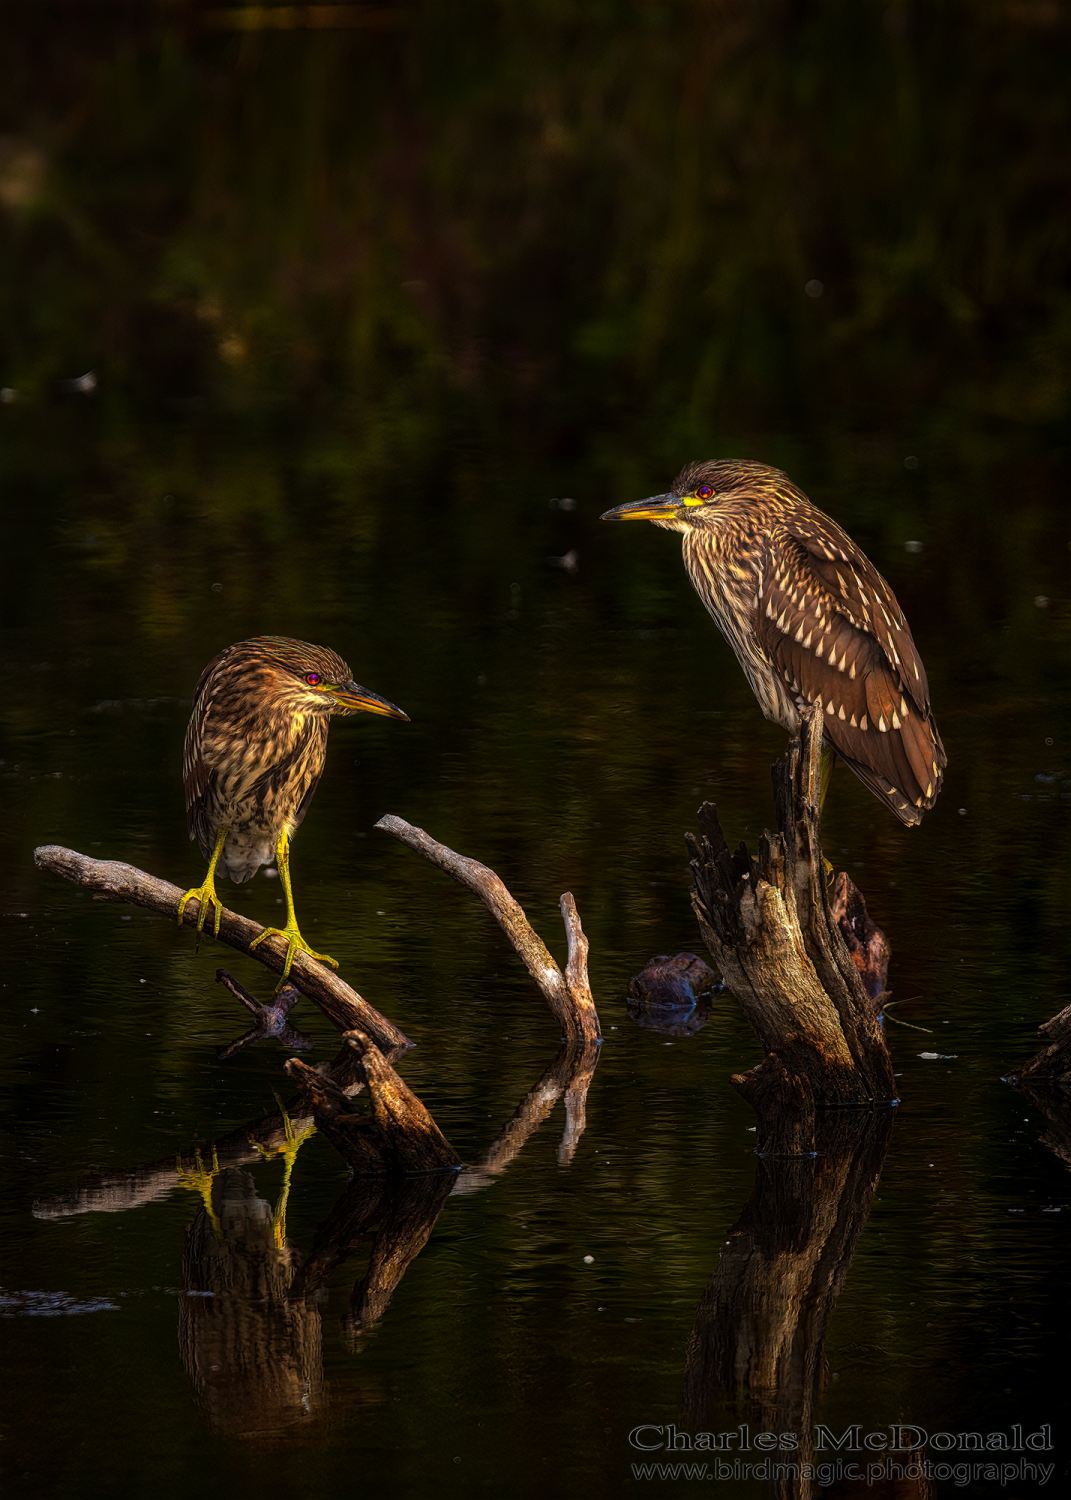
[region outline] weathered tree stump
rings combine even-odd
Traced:
[[[371,1113],[357,1113],[353,1099],[324,1075],[294,1058],[285,1065],[288,1074],[310,1097],[315,1122],[358,1176],[370,1176],[455,1171],[460,1167],[460,1159],[420,1100],[408,1087],[368,1036],[357,1031],[346,1033],[345,1039],[358,1055],[371,1103]]]
[[[814,1151],[816,1111],[833,1106],[858,1106],[895,1098],[893,1071],[876,1010],[829,905],[819,834],[819,765],[822,737],[821,714],[808,709],[801,716],[800,733],[773,772],[778,833],[764,832],[754,859],[744,843],[731,852],[711,802],[699,809],[700,839],[687,835],[694,881],[692,900],[705,943],[767,1054],[762,1063],[731,1081],[759,1113],[757,1150],[791,1154]]]

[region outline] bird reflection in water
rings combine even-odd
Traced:
[[[295,1269],[293,1252],[279,1233],[278,1220],[269,1203],[258,1196],[252,1175],[240,1168],[226,1168],[214,1179],[211,1210],[203,1208],[187,1231],[182,1258],[184,1296],[180,1299],[178,1336],[181,1356],[199,1403],[213,1426],[232,1433],[259,1434],[309,1423],[320,1414],[324,1398],[321,1318],[315,1302],[289,1297]]]
[[[307,1431],[312,1441],[328,1413],[328,1394],[323,1375],[321,1308],[334,1274],[351,1255],[368,1253],[366,1263],[351,1292],[339,1326],[344,1346],[357,1354],[384,1313],[409,1266],[428,1241],[448,1196],[478,1194],[508,1168],[558,1100],[564,1100],[566,1124],[557,1159],[567,1167],[585,1127],[585,1098],[599,1055],[598,1045],[563,1045],[541,1078],[478,1160],[463,1171],[354,1178],[317,1229],[306,1259],[287,1238],[285,1218],[294,1158],[314,1130],[312,1117],[302,1100],[228,1134],[212,1146],[210,1156],[200,1150],[135,1170],[87,1175],[62,1195],[34,1201],[34,1217],[49,1220],[102,1211],[115,1213],[167,1198],[180,1186],[202,1200],[184,1238],[179,1325],[180,1352],[200,1406],[215,1429],[239,1436]],[[284,1160],[284,1184],[275,1208],[258,1196],[248,1166],[277,1155]],[[346,1047],[333,1064],[332,1075],[341,1087],[356,1086],[355,1053]],[[363,1399],[350,1384],[331,1399],[346,1404]]]

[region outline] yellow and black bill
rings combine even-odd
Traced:
[[[605,512],[599,519],[604,520],[624,520],[637,519],[657,520],[666,519],[676,515],[683,503],[681,497],[672,491],[635,502],[630,502]]]
[[[354,682],[350,682],[329,690],[339,707],[353,712],[362,711],[398,719],[408,722],[410,717],[388,700]]]

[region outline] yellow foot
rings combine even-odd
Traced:
[[[823,863],[826,881],[827,885],[832,884],[834,877],[834,867],[832,863],[823,856]]]
[[[250,1138],[250,1143],[266,1161],[278,1155],[284,1159],[284,1177],[279,1201],[273,1213],[273,1234],[276,1247],[282,1249],[286,1238],[286,1213],[293,1169],[298,1152],[306,1140],[316,1132],[316,1124],[311,1124],[298,1134],[279,1096],[276,1092],[275,1097],[282,1117],[284,1130],[284,1144],[280,1147],[266,1146]]]
[[[211,907],[215,906],[214,937],[218,938],[223,907],[215,890],[213,881],[209,880],[199,888],[192,888],[182,896],[178,905],[178,925],[182,925],[185,907],[191,899],[197,899],[200,905],[196,927],[198,938],[201,936],[207,915]]]
[[[203,1161],[201,1151],[197,1149],[194,1156],[195,1165],[192,1170],[186,1169],[181,1156],[176,1156],[176,1165],[177,1179],[180,1186],[195,1192],[200,1196],[217,1239],[221,1237],[220,1223],[219,1218],[214,1209],[212,1199],[214,1179],[220,1171],[216,1149],[213,1145],[212,1165],[210,1169],[206,1167]]]
[[[287,947],[281,979],[275,994],[280,992],[287,980],[295,953],[302,952],[312,959],[326,964],[336,970],[339,966],[338,961],[314,950],[306,943],[296,925],[280,929],[269,926],[250,943],[250,952],[268,937],[279,936],[286,940]]]

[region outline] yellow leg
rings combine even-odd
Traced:
[[[282,978],[276,992],[280,991],[287,980],[295,952],[301,952],[336,969],[339,965],[333,958],[315,951],[306,943],[299,930],[295,916],[289,870],[289,839],[285,829],[280,835],[276,846],[277,865],[285,896],[287,908],[287,920],[285,928],[267,927],[250,945],[250,951],[271,935],[285,938],[287,945]]]
[[[822,811],[837,757],[836,752],[827,745],[823,745],[820,755],[820,795],[819,810]]]
[[[223,907],[217,895],[214,884],[215,870],[227,836],[228,830],[224,828],[219,828],[204,884],[198,888],[192,888],[183,895],[178,906],[178,924],[182,925],[184,909],[189,900],[196,898],[200,905],[197,923],[197,932],[200,939],[208,910],[215,905],[214,937],[218,937]]]
[[[823,745],[820,755],[820,789],[819,812],[823,809],[833,770],[836,763],[836,752],[827,745]],[[830,861],[823,856],[827,884],[832,881],[833,873],[833,867]]]
[[[214,1180],[220,1169],[216,1150],[213,1145],[212,1169],[206,1168],[199,1148],[195,1153],[195,1169],[191,1171],[185,1170],[181,1156],[176,1156],[176,1167],[179,1185],[195,1192],[201,1197],[214,1233],[217,1239],[221,1239],[221,1228],[219,1218],[213,1207],[212,1196]]]
[[[278,1154],[284,1158],[284,1177],[279,1199],[273,1214],[273,1234],[276,1247],[282,1249],[286,1235],[286,1213],[293,1169],[298,1152],[305,1141],[316,1132],[316,1125],[311,1125],[298,1135],[277,1093],[275,1095],[283,1119],[285,1145],[280,1148],[270,1148],[251,1140],[251,1144],[266,1161]]]

